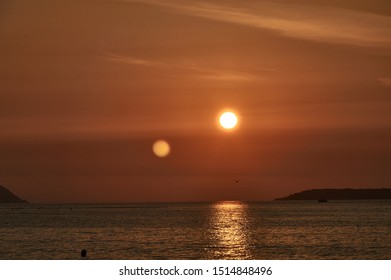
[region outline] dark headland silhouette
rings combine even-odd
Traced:
[[[322,199],[329,200],[354,200],[377,199],[391,199],[391,188],[373,189],[351,189],[347,188],[345,189],[315,189],[307,190],[297,193],[292,194],[286,197],[274,199],[277,200],[318,200]]]
[[[27,203],[27,201],[20,198],[14,194],[4,187],[0,185],[0,203]]]

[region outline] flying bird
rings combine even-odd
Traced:
[[[240,179],[237,179],[233,178],[233,180],[235,183],[239,183],[240,181]]]

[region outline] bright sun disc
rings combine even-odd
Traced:
[[[169,143],[163,140],[159,140],[155,142],[154,143],[152,149],[154,154],[159,157],[166,157],[170,152],[170,148]]]
[[[237,124],[238,120],[237,116],[232,112],[225,112],[220,116],[219,121],[221,126],[226,129],[230,129],[234,128]]]

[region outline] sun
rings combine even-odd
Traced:
[[[233,112],[227,111],[220,115],[219,122],[221,126],[225,129],[229,130],[235,128],[238,122],[238,120],[237,116]]]

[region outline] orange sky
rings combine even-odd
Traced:
[[[391,187],[391,147],[391,4],[385,0],[332,1],[328,0],[227,1],[81,0],[55,1],[4,0],[0,6],[0,183],[27,200],[41,202],[180,201],[237,199],[250,200],[270,199],[308,188],[327,187]],[[216,126],[216,116],[223,108],[232,108],[240,114],[240,127],[232,133],[226,134]],[[162,159],[155,157],[151,150],[153,142],[160,137],[169,141],[172,149],[170,156]],[[232,177],[241,178],[240,184],[233,182]]]

